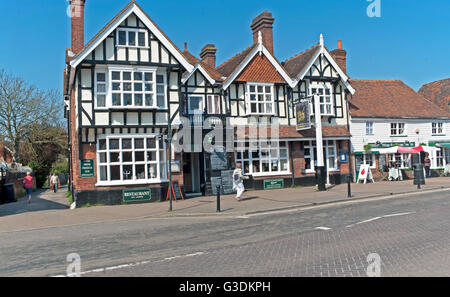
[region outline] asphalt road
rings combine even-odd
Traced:
[[[367,276],[369,254],[377,253],[381,262],[379,273],[383,276],[450,276],[450,190],[416,195],[408,195],[398,198],[329,206],[305,210],[299,210],[239,217],[220,218],[216,217],[149,219],[60,227],[28,231],[0,233],[0,276],[48,276],[65,275],[68,268],[67,255],[71,253],[80,254],[82,276],[186,276],[191,277],[214,276],[222,277],[261,276],[267,277],[290,276]]]

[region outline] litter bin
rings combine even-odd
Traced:
[[[414,167],[414,185],[425,185],[424,164],[415,164]]]
[[[2,194],[4,203],[9,203],[16,202],[14,190],[14,184],[5,184],[2,188]]]

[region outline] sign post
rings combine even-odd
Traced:
[[[322,127],[320,107],[320,97],[316,94],[314,94],[315,117],[316,142],[317,156],[317,166],[316,170],[318,186],[318,191],[326,191],[325,178],[325,168],[324,163],[323,144]]]

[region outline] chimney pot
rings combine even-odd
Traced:
[[[338,49],[342,50],[342,40],[338,40],[338,47],[337,45]]]

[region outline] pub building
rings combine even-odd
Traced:
[[[300,100],[305,100],[315,93],[319,101],[327,183],[341,183],[350,172],[348,153],[350,142],[348,98],[355,92],[346,73],[346,52],[339,41],[337,49],[330,51],[325,47],[322,35],[316,45],[281,63],[275,57],[272,28],[275,20],[270,12],[264,12],[252,21],[253,44],[216,67],[216,47],[211,44],[205,45],[198,58],[188,51],[187,44],[182,52],[133,0],[85,45],[84,40],[84,18],[85,0],[71,0],[71,48],[66,50],[66,67],[64,73],[65,108],[69,135],[71,186],[77,207],[87,204],[120,204],[135,193],[143,200],[158,201],[166,199],[169,185],[168,170],[170,165],[172,178],[185,197],[214,194],[219,185],[222,193],[232,193],[231,174],[237,162],[242,163],[244,172],[251,177],[246,183],[247,190],[299,185],[316,185],[315,169],[317,164],[316,135],[314,125],[309,129],[297,130],[297,107]],[[200,135],[204,141],[197,143],[188,138],[175,136],[183,129],[190,129],[193,135]],[[178,151],[173,144],[169,155],[167,135],[172,133],[175,140],[185,149]],[[259,142],[275,130],[279,136],[264,145]],[[315,104],[310,102],[308,119],[314,124]],[[212,133],[213,129],[223,129],[223,144]],[[229,142],[233,143],[234,151],[219,149]],[[204,143],[218,146],[212,151],[204,149]],[[257,124],[256,133],[250,133]]]

